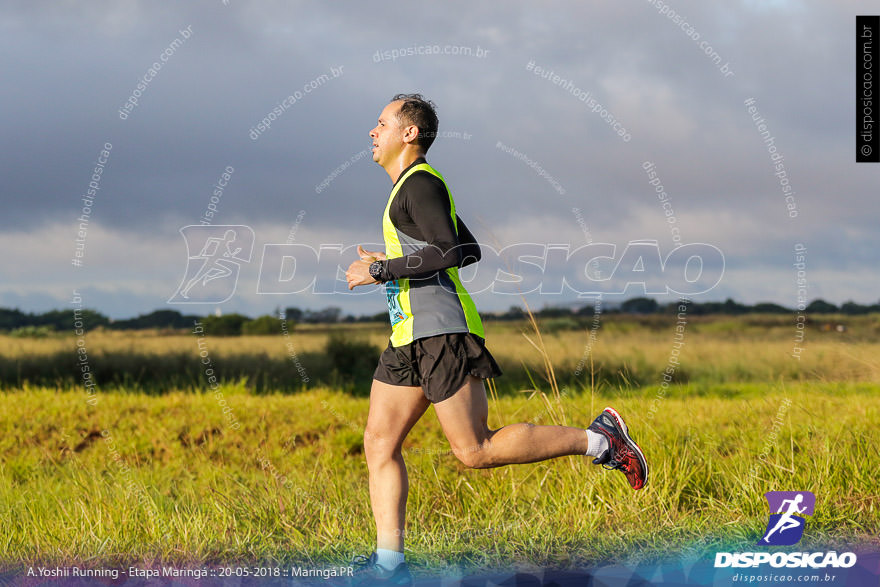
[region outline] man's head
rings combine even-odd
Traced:
[[[398,157],[401,153],[410,150],[424,156],[437,135],[438,121],[435,110],[435,105],[418,94],[397,94],[383,110],[376,126],[370,133],[373,143],[373,160],[384,166]]]
[[[418,130],[416,141],[421,148],[423,153],[427,153],[437,134],[438,126],[438,118],[436,114],[436,104],[424,98],[421,94],[397,94],[392,98],[392,102],[400,102],[400,107],[397,113],[397,120],[402,127],[415,126]]]

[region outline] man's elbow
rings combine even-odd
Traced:
[[[481,250],[478,244],[466,248],[462,247],[459,267],[465,267],[481,260]]]

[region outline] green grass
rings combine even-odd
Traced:
[[[764,383],[776,381],[863,382],[880,381],[880,316],[810,318],[801,360],[792,358],[795,330],[792,316],[747,315],[738,317],[690,316],[673,381],[695,385],[715,385],[727,383]],[[366,397],[378,356],[387,345],[390,330],[387,324],[298,325],[286,334],[232,337],[208,336],[204,340],[217,378],[227,382],[245,381],[248,390],[256,394],[280,392],[290,393],[331,388]],[[627,316],[602,314],[594,345],[588,344],[593,319],[571,317],[538,321],[545,347],[557,374],[558,386],[582,391],[590,383],[581,376],[586,355],[592,359],[594,385],[639,388],[657,383],[673,351],[676,315]],[[89,332],[83,341],[92,375],[101,387],[160,395],[174,389],[198,390],[206,384],[198,339],[191,333],[165,334],[158,332],[95,331]],[[77,359],[77,341],[70,331],[45,338],[26,338],[0,335],[0,390],[20,389],[26,385],[65,389],[81,385],[81,372]],[[543,359],[522,335],[534,336],[534,326],[527,321],[485,323],[487,346],[505,373],[497,382],[499,394],[510,396],[533,386],[527,372],[544,372]],[[845,332],[824,328],[845,322]]]
[[[643,491],[632,493],[621,474],[602,470],[580,456],[482,471],[465,469],[452,454],[431,409],[416,426],[403,447],[410,478],[407,555],[416,568],[507,568],[515,562],[555,565],[658,561],[675,552],[712,553],[720,547],[750,550],[767,521],[766,490],[811,490],[817,495],[816,513],[809,518],[802,547],[840,548],[855,544],[880,545],[880,486],[875,473],[880,460],[880,387],[874,383],[809,382],[675,385],[660,399],[656,387],[599,390],[595,395],[570,393],[560,399],[570,424],[586,425],[608,403],[622,412],[651,463],[651,480]],[[221,388],[235,419],[225,416],[214,394],[173,391],[158,396],[103,388],[96,406],[87,405],[83,390],[24,387],[0,393],[0,556],[4,565],[85,562],[92,565],[169,562],[339,563],[372,550],[375,540],[361,439],[369,400],[321,388],[292,395],[251,393],[242,385]],[[552,423],[540,397],[522,395],[490,400],[490,427],[522,421]],[[767,448],[766,462],[755,459],[765,448],[766,434],[786,398],[791,402],[777,437]]]

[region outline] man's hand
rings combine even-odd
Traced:
[[[361,259],[353,261],[346,272],[346,277],[348,284],[350,290],[357,286],[378,283],[378,282],[371,277],[369,273],[369,267],[371,263],[377,260],[386,260],[386,253],[378,252],[370,252],[365,250],[358,244],[357,251]]]
[[[377,260],[386,260],[386,254],[382,252],[372,252],[364,250],[359,244],[357,250],[359,255],[362,260],[368,260],[371,262]]]

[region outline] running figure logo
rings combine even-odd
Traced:
[[[188,261],[183,279],[175,294],[168,300],[168,304],[199,303],[221,303],[232,297],[236,287],[241,264],[250,262],[255,239],[253,231],[250,227],[242,225],[189,225],[180,229],[187,246]]]
[[[806,519],[800,515],[813,515],[815,506],[815,495],[808,491],[792,492],[772,491],[765,493],[771,512],[766,530],[763,537],[757,544],[762,545],[792,545],[797,543],[802,537]]]

